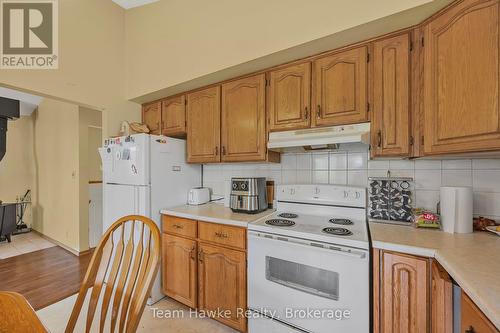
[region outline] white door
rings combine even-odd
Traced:
[[[102,221],[103,217],[103,189],[102,184],[98,183],[93,184],[89,184],[89,247],[93,248],[97,246],[100,240],[103,233],[103,225]]]
[[[314,242],[313,246],[304,240],[290,238],[286,241],[259,236],[254,232],[248,232],[248,264],[251,268],[248,272],[248,308],[260,311],[264,309],[276,313],[275,316],[281,320],[304,330],[319,333],[342,332],[369,332],[369,255],[367,251]],[[321,310],[321,313],[314,313],[310,317],[308,310]]]
[[[103,184],[103,205],[104,209],[103,220],[103,233],[115,222],[120,218],[127,215],[142,215],[147,217],[151,217],[150,206],[150,187],[148,186],[120,185],[116,184]]]
[[[110,173],[104,175],[107,183],[136,185],[150,185],[149,176],[150,172],[149,159],[149,135],[143,134],[139,134],[126,137],[115,138],[114,143],[105,148],[105,156],[109,156],[112,160],[111,169],[104,169]]]
[[[258,314],[252,311],[252,317],[251,315],[248,321],[248,333],[260,333],[264,332],[269,333],[302,333],[306,331],[295,328],[291,326]]]

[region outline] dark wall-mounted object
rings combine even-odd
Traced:
[[[19,100],[10,99],[8,98],[0,97],[0,161],[2,160],[6,152],[6,142],[7,124],[9,119],[15,119],[19,118],[20,114],[20,104]]]
[[[16,224],[16,211],[17,203],[8,203],[6,204],[0,204],[0,241],[7,239],[11,243],[11,236],[16,230],[17,225]]]

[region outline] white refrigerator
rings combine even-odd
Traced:
[[[103,164],[103,233],[107,230],[113,223],[123,216],[135,214],[151,218],[161,230],[161,223],[160,210],[187,203],[188,190],[201,184],[201,167],[197,165],[190,165],[186,163],[186,144],[185,140],[178,139],[162,136],[143,134],[134,135],[106,139],[103,147],[99,149]],[[161,268],[154,283],[148,304],[152,304],[164,297],[161,288]]]

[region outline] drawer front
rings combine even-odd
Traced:
[[[499,332],[489,320],[482,312],[472,300],[462,291],[461,302],[461,332],[493,333],[497,333]]]
[[[166,215],[162,215],[162,227],[164,232],[181,236],[193,238],[197,238],[197,221],[189,219],[182,218]]]
[[[199,221],[199,240],[207,241],[223,245],[244,249],[246,249],[246,229],[244,228],[219,224]]]

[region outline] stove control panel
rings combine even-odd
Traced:
[[[276,199],[279,201],[285,201],[303,203],[316,203],[330,205],[335,205],[365,208],[367,205],[366,196],[366,188],[360,187],[329,185],[319,185],[309,184],[307,185],[279,185],[277,188]]]

